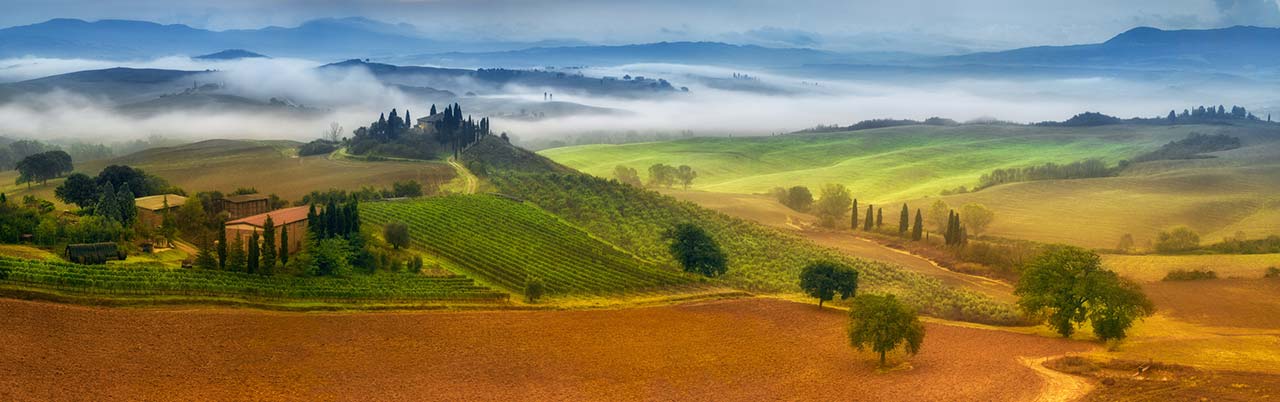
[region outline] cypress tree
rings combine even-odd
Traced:
[[[864,221],[864,231],[871,231],[874,223],[874,219],[873,215],[874,209],[874,205],[868,205],[866,212],[866,215]]]
[[[955,216],[954,211],[949,211],[948,218],[944,233],[944,243],[947,245],[953,245],[955,236],[954,232],[955,226]]]
[[[922,240],[923,228],[923,220],[921,210],[917,208],[917,213],[915,219],[914,226],[912,232],[912,240],[917,241]]]
[[[120,222],[127,227],[132,224],[137,215],[134,193],[130,189],[128,183],[123,183],[116,194],[116,201],[119,205],[118,208],[120,215]]]
[[[910,217],[909,210],[908,206],[904,203],[900,214],[899,231],[899,236],[906,236],[907,233],[910,227]]]
[[[281,266],[285,266],[288,262],[289,254],[289,242],[287,226],[281,228],[280,238],[279,242],[280,242],[279,258]]]
[[[262,274],[270,275],[275,267],[277,260],[275,234],[275,226],[272,218],[268,215],[263,228],[260,269]]]
[[[237,234],[234,240],[230,245],[230,249],[228,255],[228,259],[225,265],[225,269],[229,271],[241,272],[245,270],[246,266],[245,246],[242,235]]]
[[[314,202],[309,204],[309,208],[307,217],[308,231],[312,233],[314,238],[319,238],[320,223],[318,213],[317,215],[316,207]]]
[[[883,222],[883,208],[878,208],[877,211],[876,219],[876,223],[875,225],[877,229],[881,229]]]
[[[225,227],[218,229],[217,259],[217,265],[219,269],[225,270],[228,256],[228,247]]]
[[[248,250],[246,260],[246,272],[251,273],[259,273],[260,253],[259,235],[257,231],[254,231],[251,235],[248,245]]]
[[[851,217],[852,215],[851,222],[851,229],[856,231],[859,225],[858,222],[860,211],[858,207],[858,203],[856,198],[852,202]]]

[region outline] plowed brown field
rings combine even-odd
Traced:
[[[1040,357],[1087,349],[1089,344],[996,331],[930,324],[922,353],[909,360],[910,369],[876,373],[872,354],[855,352],[846,344],[844,312],[778,300],[745,299],[684,305],[618,310],[521,312],[285,313],[227,309],[165,310],[102,309],[0,299],[0,400],[469,400],[473,399],[584,400],[682,399],[687,400],[1029,400],[1040,394],[1043,382],[1034,371],[1018,363],[1018,356]]]

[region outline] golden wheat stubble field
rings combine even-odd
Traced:
[[[1019,363],[1018,357],[1041,357],[1088,350],[1090,344],[997,331],[930,324],[922,354],[906,360],[907,368],[877,374],[872,352],[857,353],[847,344],[845,312],[773,299],[742,299],[670,306],[616,310],[516,312],[285,313],[224,309],[158,310],[92,308],[0,299],[7,323],[0,339],[7,352],[0,355],[0,400],[348,400],[463,399],[586,400],[745,400],[790,399],[1019,401],[1032,399],[1042,391],[1040,375]]]

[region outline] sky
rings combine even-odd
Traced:
[[[572,39],[601,44],[635,43],[668,40],[711,40],[779,46],[813,47],[834,50],[900,50],[927,53],[955,53],[1039,45],[1055,45],[1100,42],[1137,25],[1171,29],[1210,28],[1238,25],[1280,26],[1280,0],[1081,0],[1075,1],[993,0],[859,0],[845,1],[791,0],[784,2],[764,0],[373,0],[342,1],[326,0],[221,0],[216,2],[172,0],[1,0],[0,26],[24,25],[61,17],[87,19],[138,19],[218,30],[297,25],[314,18],[360,16],[388,22],[413,24],[425,35],[444,38],[464,36],[475,39],[531,41],[547,39]]]

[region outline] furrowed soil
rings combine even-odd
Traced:
[[[897,369],[877,373],[873,354],[850,349],[844,332],[847,319],[843,311],[772,299],[743,299],[625,310],[371,313],[287,313],[224,309],[170,310],[102,309],[0,299],[5,318],[0,333],[0,400],[462,400],[466,399],[519,400],[772,400],[777,399],[838,400],[948,400],[1027,401],[1052,392],[1039,374],[1019,361],[1088,350],[1090,344],[1006,332],[928,323],[924,349],[916,357],[891,356]]]

